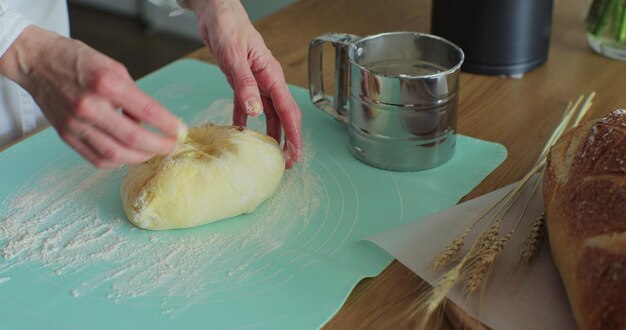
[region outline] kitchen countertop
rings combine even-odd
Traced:
[[[569,101],[573,101],[580,95],[594,91],[598,92],[588,118],[595,118],[620,107],[626,107],[626,62],[613,60],[597,54],[588,47],[583,23],[589,1],[569,2],[565,0],[555,0],[549,57],[544,65],[518,79],[462,73],[459,109],[458,129],[460,133],[503,144],[508,150],[508,159],[464,199],[471,199],[516,181],[531,168]],[[312,38],[330,32],[343,32],[364,36],[389,31],[430,31],[430,0],[414,0],[379,1],[374,0],[302,0],[254,24],[282,66],[288,83],[304,87],[308,86],[307,65],[308,43]],[[423,283],[416,275],[395,260],[385,271],[375,278],[363,280],[352,293],[343,307],[325,327],[331,329],[376,328],[412,328],[419,316],[410,314],[411,304],[417,296]],[[188,57],[211,61],[211,55],[203,48]],[[327,82],[331,79],[332,69],[325,71]],[[442,329],[453,328],[449,322],[444,322]]]
[[[595,53],[588,47],[583,24],[589,1],[569,2],[565,0],[555,0],[549,58],[544,65],[518,79],[462,73],[459,109],[459,132],[482,139],[498,142],[506,146],[509,155],[507,160],[467,196],[465,200],[476,197],[518,180],[533,164],[569,101],[575,100],[579,95],[594,91],[598,92],[588,118],[594,118],[626,105],[626,62],[609,59]],[[288,83],[304,87],[308,87],[307,68],[308,42],[315,37],[330,32],[344,32],[363,36],[389,31],[411,31],[430,32],[430,0],[414,0],[379,1],[375,0],[302,0],[256,23],[256,27],[263,36],[270,50],[282,65]],[[331,329],[376,328],[412,328],[419,316],[410,314],[411,304],[420,292],[421,279],[395,260],[385,271],[375,278],[363,280],[352,293],[343,307],[325,327]],[[189,57],[212,61],[208,51],[203,49],[193,53]],[[327,81],[331,80],[332,69],[325,72]],[[452,328],[449,322],[444,322],[442,329]]]

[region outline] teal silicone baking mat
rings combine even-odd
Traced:
[[[0,328],[13,329],[312,329],[321,327],[337,312],[360,279],[378,274],[393,260],[388,254],[362,239],[389,228],[454,205],[506,158],[506,149],[500,145],[460,135],[454,158],[441,167],[421,172],[390,172],[370,167],[354,159],[349,153],[345,127],[315,108],[309,101],[308,91],[297,87],[289,87],[303,111],[304,162],[287,171],[276,193],[253,213],[191,229],[155,232],[135,228],[126,219],[121,203],[119,190],[120,182],[127,169],[97,170],[84,161],[61,141],[52,129],[48,129],[0,153]],[[174,63],[140,80],[139,86],[193,126],[207,121],[230,125],[232,91],[217,67],[193,60],[182,60]],[[264,122],[261,118],[250,118],[249,127],[264,131]]]

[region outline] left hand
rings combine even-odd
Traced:
[[[254,28],[239,0],[188,0],[187,3],[196,14],[201,35],[219,66],[226,76],[234,91],[234,101],[233,124],[245,126],[248,116],[257,116],[264,112],[266,117],[267,134],[280,143],[283,130],[285,134],[284,148],[288,168],[302,159],[301,120],[301,111],[288,89],[281,66],[268,49],[258,31]]]
[[[48,120],[65,142],[93,165],[100,168],[116,168],[126,163],[141,163],[156,155],[165,155],[175,150],[177,133],[184,127],[182,122],[160,104],[139,89],[123,65],[100,53],[79,41],[64,37],[31,24],[23,30],[0,60],[0,74],[16,82],[31,94]],[[161,131],[153,132],[142,126],[143,122]]]

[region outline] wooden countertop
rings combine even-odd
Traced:
[[[555,0],[550,53],[546,64],[518,79],[462,74],[459,110],[459,133],[501,143],[508,149],[508,159],[473,191],[465,199],[476,197],[518,180],[532,165],[559,119],[567,103],[591,91],[598,92],[589,117],[597,117],[619,107],[626,107],[626,62],[612,60],[596,54],[587,46],[583,23],[588,5],[587,1]],[[330,32],[345,32],[363,36],[388,31],[414,31],[429,32],[430,20],[430,0],[399,0],[389,1],[367,0],[302,0],[254,24],[273,53],[283,66],[288,83],[304,87],[308,87],[307,68],[308,42],[314,37]],[[412,328],[419,315],[410,315],[410,306],[417,295],[422,281],[400,263],[394,262],[377,278],[362,280],[339,312],[325,327],[329,329],[380,328]],[[205,49],[192,53],[190,57],[211,61],[210,55]],[[451,328],[450,324],[444,324],[442,328]]]

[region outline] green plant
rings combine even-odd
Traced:
[[[596,37],[605,36],[619,42],[626,40],[626,0],[594,0],[589,10],[586,21],[587,29],[588,32]]]

